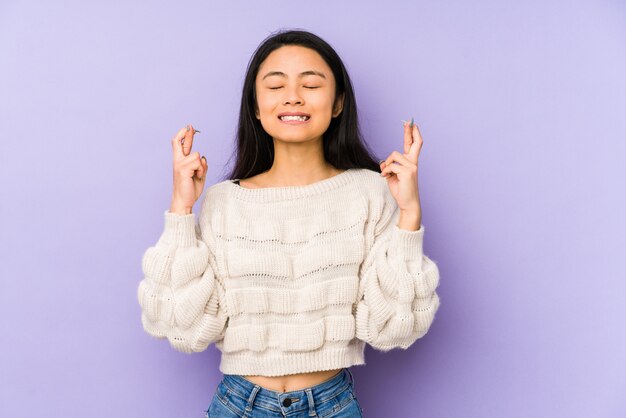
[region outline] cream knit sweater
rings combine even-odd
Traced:
[[[249,189],[227,180],[206,188],[196,225],[195,214],[181,215],[164,211],[164,229],[156,244],[145,251],[142,260],[143,280],[139,283],[137,297],[142,310],[141,321],[146,332],[157,338],[167,338],[174,349],[187,353],[204,351],[211,342],[221,351],[220,371],[225,374],[276,376],[340,368],[364,364],[365,343],[378,350],[406,349],[428,331],[440,303],[436,290],[439,282],[438,266],[423,253],[424,224],[416,232],[398,228],[399,210],[385,180],[379,173],[366,169],[350,169],[334,176],[308,185]]]

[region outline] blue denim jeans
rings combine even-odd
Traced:
[[[354,392],[354,383],[352,375],[348,368],[345,368],[335,376],[317,385],[304,389],[287,392],[279,392],[267,389],[246,379],[239,375],[225,375],[219,385],[205,416],[209,418],[267,418],[271,417],[282,418],[308,418],[312,417],[323,418],[355,418],[362,417],[362,410]]]

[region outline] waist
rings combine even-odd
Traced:
[[[352,382],[352,373],[346,368],[342,368],[334,375],[320,383],[309,387],[296,390],[282,391],[277,391],[263,387],[248,380],[240,375],[224,375],[222,382],[231,392],[245,399],[249,398],[252,392],[256,390],[255,403],[268,405],[269,406],[275,405],[277,399],[285,397],[306,399],[308,390],[316,403],[320,403],[347,389]]]
[[[305,389],[325,382],[338,375],[344,369],[334,369],[307,373],[303,373],[280,376],[240,376],[245,379],[266,389],[267,389],[279,392],[284,392]]]

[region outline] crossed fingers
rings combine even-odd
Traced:
[[[422,137],[417,125],[413,123],[413,117],[410,122],[404,122],[404,154],[394,150],[385,160],[381,160],[380,164],[381,170],[381,176],[386,177],[390,175],[396,175],[403,172],[412,173],[417,173],[417,166],[419,154],[423,143]]]

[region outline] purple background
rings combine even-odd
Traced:
[[[220,379],[218,350],[212,345],[206,352],[188,355],[174,351],[165,340],[152,339],[141,327],[136,288],[142,277],[140,257],[159,238],[171,194],[171,137],[188,122],[200,130],[193,147],[209,158],[209,184],[217,182],[232,149],[245,66],[259,42],[278,28],[303,28],[319,34],[338,50],[354,82],[364,133],[381,159],[403,145],[401,120],[414,116],[425,140],[420,159],[420,184],[426,253],[439,264],[441,306],[430,332],[406,351],[379,352],[367,347],[365,367],[353,367],[357,395],[368,417],[626,417],[626,250],[624,162],[626,155],[626,6],[620,1],[494,1],[425,2],[306,2],[83,2],[5,1],[0,4],[0,255],[0,321],[2,344],[0,367],[0,417],[203,417]]]

